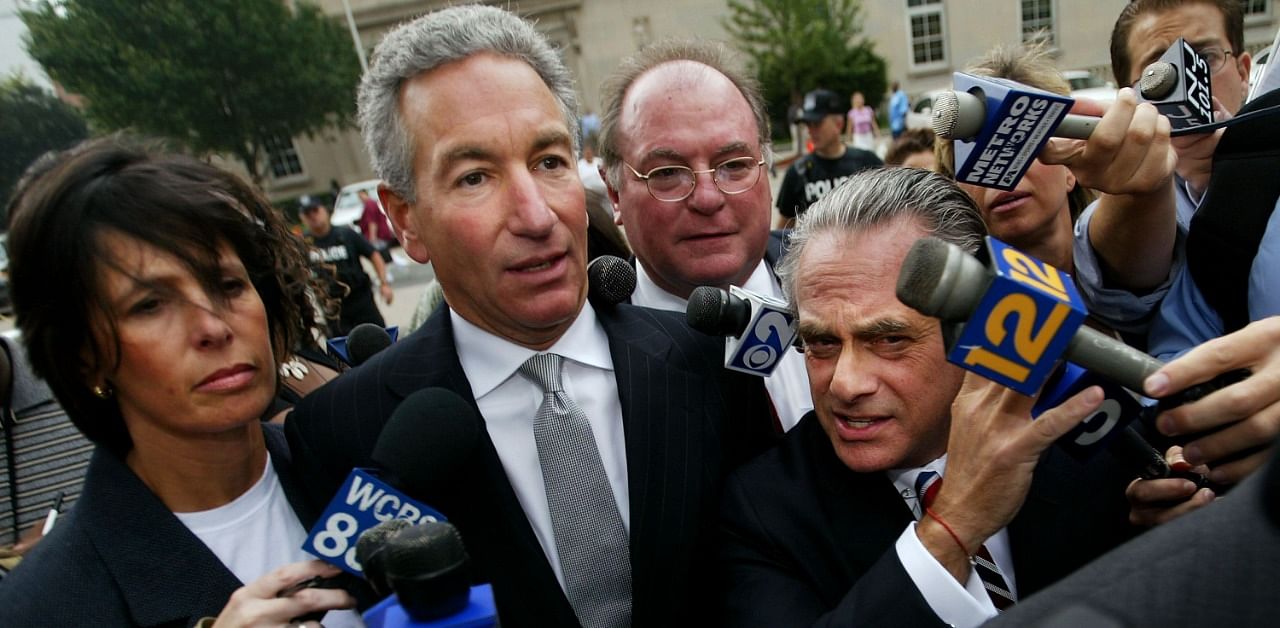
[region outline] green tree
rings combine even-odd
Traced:
[[[282,0],[48,0],[20,14],[28,29],[27,49],[53,79],[85,98],[89,121],[105,130],[127,129],[180,141],[196,152],[229,154],[242,162],[256,183],[261,183],[271,142],[300,135],[314,136],[328,129],[350,125],[354,114],[354,93],[359,74],[357,57],[344,28],[311,5],[298,2],[291,8]]]
[[[787,128],[786,116],[790,108],[801,103],[804,93],[815,88],[825,88],[848,96],[855,90],[863,92],[868,104],[880,103],[886,87],[886,66],[884,60],[875,54],[872,43],[861,37],[861,0],[728,0],[730,14],[722,23],[750,60],[762,87],[775,129]]]
[[[0,82],[0,146],[5,147],[0,152],[0,212],[6,211],[3,207],[7,202],[17,181],[30,163],[45,152],[65,149],[88,136],[87,126],[79,112],[39,86],[20,75],[13,75]],[[0,225],[7,224],[7,215],[0,214]]]

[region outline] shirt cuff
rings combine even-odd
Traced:
[[[906,572],[935,614],[944,622],[956,628],[974,628],[995,616],[997,612],[974,568],[970,566],[968,577],[963,587],[923,546],[916,532],[917,523],[912,522],[900,536],[895,545],[895,551]]]

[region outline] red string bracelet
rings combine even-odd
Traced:
[[[926,514],[932,518],[942,526],[961,549],[965,553],[966,557],[971,557],[972,555],[963,544],[958,536],[950,526],[929,507],[925,507]]]

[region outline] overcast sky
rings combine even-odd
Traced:
[[[27,55],[22,43],[22,39],[26,32],[25,26],[17,14],[16,8],[17,0],[0,0],[0,77],[7,77],[19,69],[28,78],[37,83],[51,89],[51,84],[42,69]]]

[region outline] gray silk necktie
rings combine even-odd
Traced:
[[[561,375],[563,358],[555,354],[539,354],[528,359],[518,370],[543,390],[544,396],[534,421],[534,433],[560,564],[566,581],[567,597],[584,628],[619,628],[629,626],[631,615],[631,575],[628,538],[585,412],[563,390]]]

